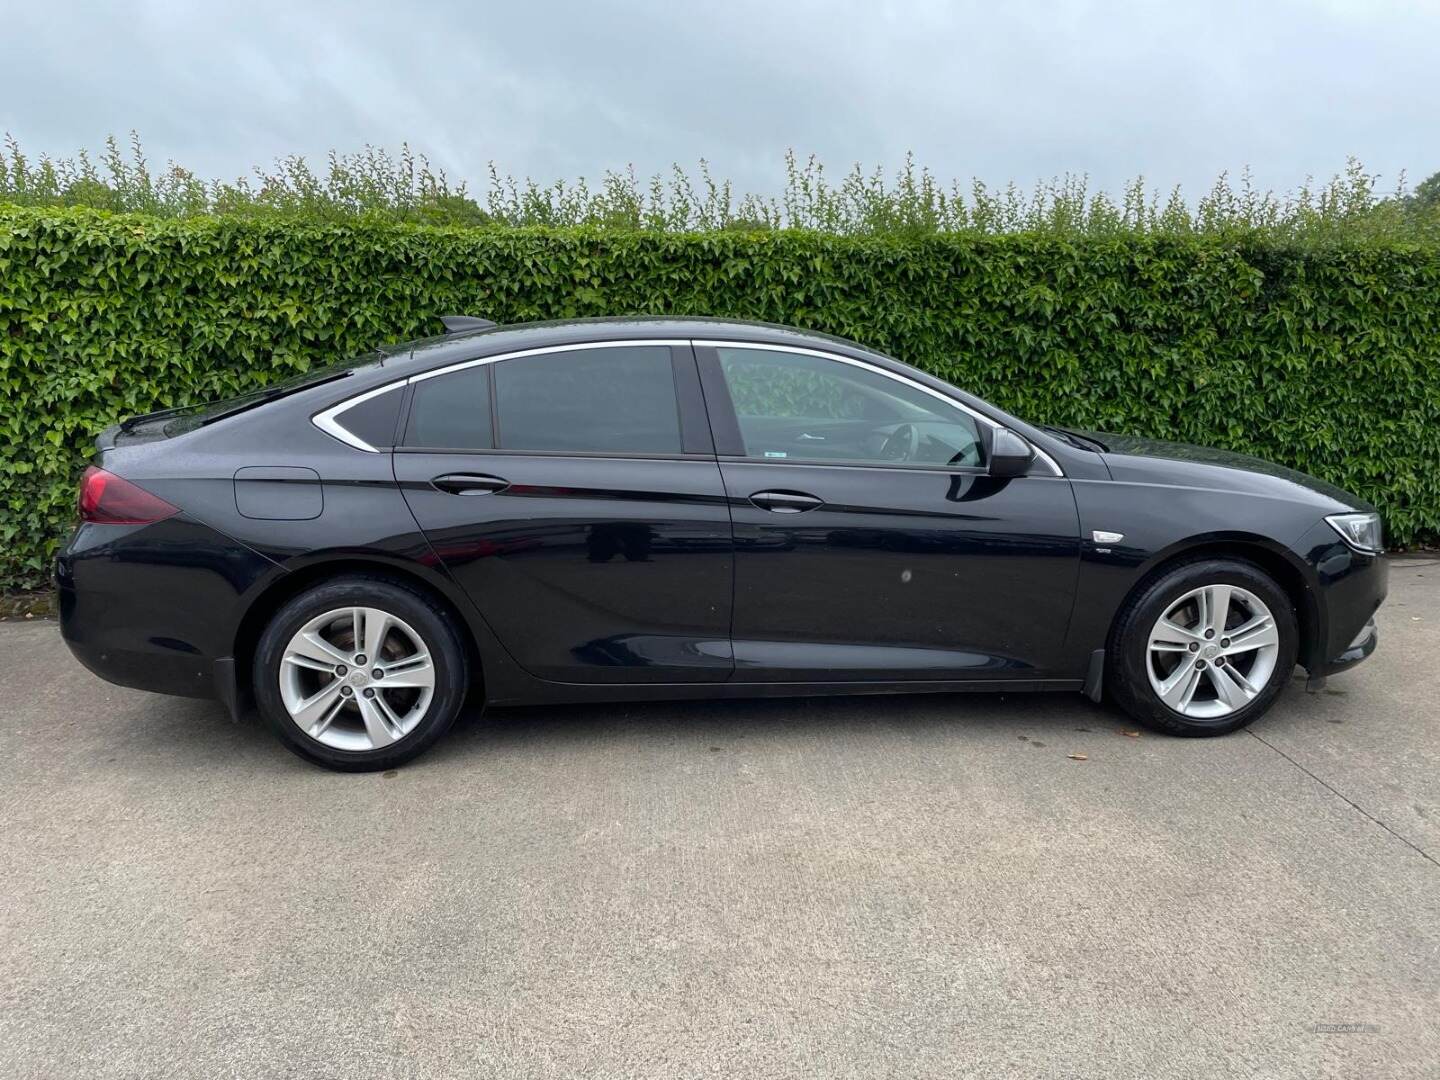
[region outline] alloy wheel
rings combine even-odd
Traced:
[[[349,751],[368,751],[391,745],[412,732],[424,717],[434,695],[436,667],[422,638],[409,624],[392,614],[375,607],[349,607],[330,611],[309,620],[292,636],[283,653],[279,674],[280,696],[291,719],[305,735],[330,748]]]
[[[1167,707],[1185,716],[1202,719],[1221,719],[1245,707],[1260,694],[1275,672],[1280,646],[1279,628],[1268,606],[1255,594],[1239,586],[1217,583],[1193,589],[1170,603],[1151,629],[1147,647],[1147,670],[1152,690]]]

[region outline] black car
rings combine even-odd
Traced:
[[[1275,700],[1298,662],[1317,680],[1366,658],[1377,644],[1373,615],[1387,592],[1380,523],[1372,507],[1318,480],[1250,458],[1188,446],[1033,426],[914,368],[848,341],[776,326],[698,319],[612,319],[502,327],[454,317],[445,336],[395,347],[226,403],[139,416],[106,430],[80,486],[80,525],[56,563],[63,633],[74,654],[96,674],[125,686],[220,699],[235,713],[254,705],[294,752],[340,770],[385,768],[414,757],[446,732],[467,696],[490,704],[865,692],[1063,690],[1110,696],[1133,717],[1175,735],[1217,735],[1250,723]]]

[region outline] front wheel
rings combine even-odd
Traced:
[[[1298,655],[1298,626],[1290,599],[1272,578],[1251,563],[1230,559],[1205,559],[1177,566],[1141,590],[1123,610],[1110,637],[1108,679],[1114,698],[1128,713],[1145,724],[1179,736],[1211,736],[1238,730],[1262,715],[1282,692]]]
[[[440,738],[451,725],[464,700],[468,677],[465,651],[449,616],[427,596],[391,580],[354,574],[323,583],[288,601],[273,617],[257,645],[254,667],[254,691],[259,710],[287,748],[315,763],[345,772],[388,769],[414,758]]]

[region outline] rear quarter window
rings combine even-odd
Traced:
[[[359,403],[337,415],[335,422],[371,447],[388,447],[394,444],[403,394],[396,388]]]

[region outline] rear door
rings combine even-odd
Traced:
[[[566,347],[471,363],[412,380],[406,429],[394,456],[396,478],[436,557],[466,590],[515,661],[537,677],[565,682],[700,682],[725,680],[733,668],[729,638],[733,568],[731,525],[699,388],[693,353],[688,343],[636,341]]]
[[[853,360],[796,348],[695,343],[733,518],[736,543],[733,637],[737,681],[778,681],[1031,679],[1054,676],[1072,607],[1079,562],[1078,514],[1069,482],[1043,460],[1024,478],[991,478],[985,465],[994,424],[921,385]]]

